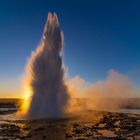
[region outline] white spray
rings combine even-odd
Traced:
[[[31,117],[39,118],[44,117],[60,117],[64,115],[68,100],[69,96],[68,95],[67,88],[64,83],[64,70],[62,62],[62,58],[63,40],[63,35],[60,29],[58,19],[56,14],[55,13],[53,14],[49,13],[48,16],[47,23],[46,23],[42,39],[41,44],[32,54],[27,65],[27,71],[26,75],[27,79],[26,78],[25,82],[28,83],[28,88],[30,88],[31,94],[31,98],[28,111],[27,114]]]

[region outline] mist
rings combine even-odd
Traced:
[[[78,75],[72,78],[67,81],[67,85],[68,87],[71,99],[70,105],[71,107],[69,108],[71,112],[77,111],[92,110],[105,110],[110,111],[108,110],[114,111],[124,108],[129,105],[129,98],[132,98],[135,91],[135,87],[133,85],[131,81],[127,76],[116,71],[112,69],[110,70],[109,70],[108,74],[105,80],[99,80],[94,83],[88,84],[90,83],[86,81],[79,76]]]

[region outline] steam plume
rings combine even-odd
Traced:
[[[37,49],[32,53],[31,57],[28,62],[27,67],[27,72],[26,77],[27,77],[25,81],[27,85],[29,93],[30,91],[31,93],[31,97],[29,106],[28,110],[28,114],[32,117],[59,117],[63,115],[64,115],[66,105],[69,97],[68,95],[67,88],[64,83],[64,69],[62,65],[62,60],[61,56],[63,45],[63,35],[60,29],[58,19],[56,14],[49,13],[48,16],[47,23],[46,23],[41,43]]]
[[[132,98],[135,91],[135,89],[130,80],[126,75],[121,74],[114,70],[110,70],[106,79],[107,80],[100,80],[94,83],[90,84],[79,76],[76,76],[71,79],[70,78],[67,82],[67,84],[69,91],[72,100],[70,100],[71,107],[69,108],[71,112],[74,112],[74,110],[83,111],[88,109],[103,110],[113,110],[120,109],[128,105],[128,98]],[[78,100],[73,100],[75,99],[80,99]]]

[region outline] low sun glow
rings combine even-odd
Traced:
[[[23,99],[21,103],[20,112],[20,114],[24,114],[23,115],[27,113],[30,105],[30,100],[31,100],[30,96],[31,98],[31,93],[32,93],[30,88],[28,87],[26,87],[24,91],[23,98]]]

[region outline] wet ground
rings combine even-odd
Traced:
[[[0,140],[140,140],[140,115],[136,114],[120,113],[116,113],[97,111],[87,111],[86,113],[82,113],[80,116],[76,116],[67,118],[59,119],[51,119],[29,120],[8,120],[0,119]],[[2,116],[2,112],[1,114],[0,116]]]

